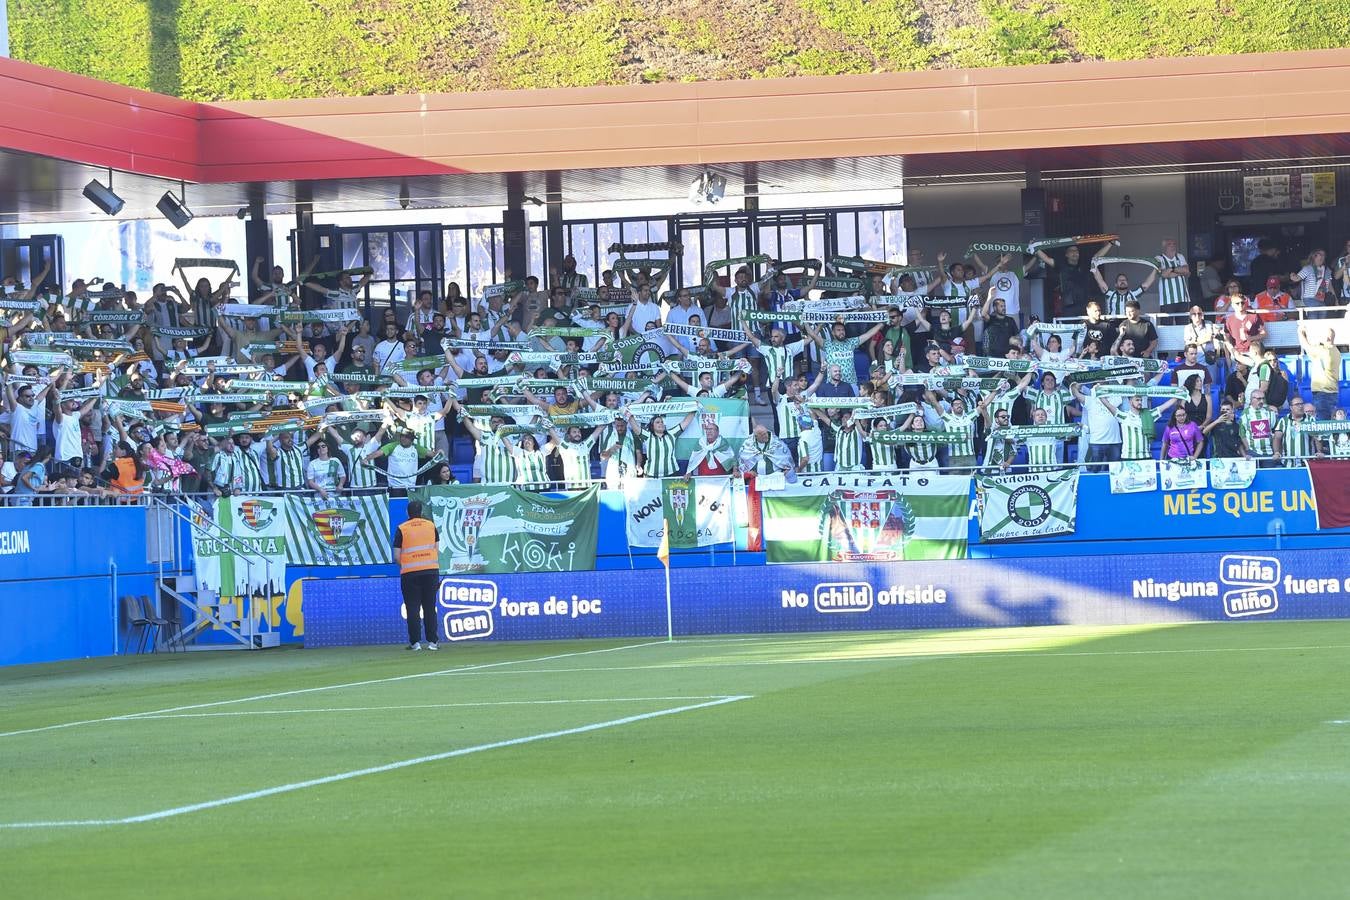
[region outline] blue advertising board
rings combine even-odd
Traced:
[[[678,635],[1086,624],[1103,625],[1350,617],[1350,575],[1342,555],[1309,549],[1266,553],[1205,553],[861,564],[781,565],[756,569],[753,578],[722,568],[672,570],[673,630]],[[564,579],[546,575],[488,576],[443,579],[439,607],[441,632],[452,641],[664,636],[666,629],[663,573],[641,569],[621,572],[576,573]],[[321,580],[304,585],[307,647],[400,642],[407,639],[396,577],[356,581]]]

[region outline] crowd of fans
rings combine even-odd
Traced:
[[[219,262],[181,259],[182,287],[158,283],[147,298],[94,279],[78,279],[59,297],[6,280],[0,304],[4,406],[0,421],[0,491],[28,498],[132,497],[148,491],[219,494],[303,490],[321,495],[469,480],[537,488],[640,477],[822,471],[1049,468],[1082,461],[1095,470],[1116,459],[1250,457],[1287,466],[1318,455],[1350,456],[1350,434],[1310,424],[1342,421],[1340,348],[1350,341],[1350,273],[1345,255],[1330,265],[1320,249],[1291,272],[1271,272],[1254,298],[1237,279],[1225,283],[1211,303],[1191,304],[1200,280],[1171,240],[1149,258],[1114,257],[1111,235],[1021,247],[976,245],[958,262],[938,253],[935,267],[844,258],[787,261],[756,257],[711,263],[701,284],[667,290],[673,244],[615,245],[616,261],[591,285],[570,256],[542,282],[533,275],[489,287],[472,299],[451,283],[442,298],[424,290],[407,311],[368,307],[361,298],[369,272],[300,273],[251,271],[252,302],[234,301],[236,271],[215,282],[186,274]],[[1164,309],[1190,310],[1181,354],[1160,361],[1158,328],[1141,310],[1140,295],[1156,282]],[[1302,313],[1296,330],[1310,378],[1307,398],[1267,342],[1267,325]],[[1054,289],[1062,316],[1053,324],[1020,314],[1020,279],[1039,267]],[[1102,277],[1107,263],[1128,263],[1144,277]],[[697,402],[725,398],[748,400],[744,406]]]

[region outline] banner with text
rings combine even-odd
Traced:
[[[440,570],[444,573],[570,572],[595,568],[600,491],[596,486],[571,496],[555,498],[498,485],[453,485],[421,488],[410,493],[410,499],[419,499],[438,530]]]
[[[780,490],[762,492],[762,505],[764,545],[768,564],[819,561],[854,562],[911,559],[960,559],[967,555],[967,524],[971,478],[964,475],[857,475],[836,473],[804,476]]]
[[[731,542],[733,534],[731,516],[731,477],[702,477],[687,479],[629,479],[625,484],[628,542],[635,547],[659,547],[663,534],[669,532],[671,549],[689,548]]]

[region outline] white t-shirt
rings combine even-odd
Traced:
[[[0,468],[0,481],[4,482],[3,488],[0,488],[0,493],[8,494],[12,492],[17,474],[16,467],[12,461],[6,460]]]
[[[650,301],[646,303],[637,302],[633,303],[632,327],[633,333],[641,333],[646,331],[648,326],[652,322],[661,322],[661,310],[659,304]]]
[[[1090,444],[1119,444],[1122,440],[1119,421],[1094,393],[1083,406],[1083,424]]]
[[[56,443],[56,459],[61,462],[66,462],[72,459],[83,460],[83,448],[79,416],[78,412],[74,414],[63,414],[61,419],[54,424]]]
[[[15,404],[11,421],[11,440],[15,447],[35,451],[38,444],[38,436],[43,430],[45,414],[45,404],[35,403],[30,407],[26,407],[21,404]]]
[[[419,452],[415,445],[405,447],[400,444],[392,449],[387,455],[387,465],[388,485],[392,488],[414,488],[416,481],[415,473],[420,466],[419,457]]]
[[[313,482],[326,492],[334,491],[337,486],[337,478],[345,475],[345,469],[340,460],[331,457],[327,460],[316,458],[311,460],[306,467],[307,480]]]
[[[401,362],[406,356],[403,344],[397,340],[386,340],[378,343],[375,347],[373,364],[381,371],[386,371]]]
[[[989,282],[989,296],[995,299],[1004,299],[1006,314],[1016,319],[1020,313],[1020,280],[1014,272],[1001,271],[994,274]]]

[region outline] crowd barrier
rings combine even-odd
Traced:
[[[1043,624],[1061,620],[1062,611],[1074,608],[1075,592],[1104,592],[1100,598],[1124,597],[1117,611],[1170,610],[1201,618],[1222,616],[1222,596],[1235,588],[1218,583],[1217,595],[1178,602],[1132,596],[1124,582],[1100,580],[1124,566],[1149,566],[1149,577],[1162,584],[1193,571],[1212,571],[1226,554],[1287,560],[1283,573],[1312,578],[1345,578],[1350,529],[1318,530],[1308,476],[1304,470],[1264,469],[1245,490],[1162,491],[1112,495],[1105,475],[1081,476],[1076,533],[1029,541],[981,544],[976,521],[969,522],[968,561],[764,566],[764,553],[746,552],[746,529],[738,528],[734,542],[671,553],[677,634],[764,630],[946,627],[967,624]],[[0,662],[8,664],[111,654],[121,651],[118,597],[154,594],[158,565],[152,561],[151,509],[141,506],[90,507],[0,507]],[[482,576],[511,601],[522,598],[540,603],[539,621],[498,609],[493,617],[493,639],[665,633],[663,572],[654,548],[628,548],[623,494],[601,493],[596,571],[546,575]],[[353,604],[366,601],[334,599],[368,593],[372,605],[365,640],[402,639],[393,565],[345,567],[290,565],[285,591],[250,604],[249,615],[267,618],[285,643],[312,642]],[[844,616],[815,612],[817,584],[867,582],[874,600],[872,609]],[[1259,617],[1343,615],[1330,592],[1318,599],[1296,593]],[[882,603],[892,586],[931,585],[949,592],[944,602]],[[1019,571],[1047,586],[1044,597],[1007,582]],[[406,518],[406,500],[390,500],[391,530]],[[795,603],[765,613],[764,604],[792,589]],[[185,522],[176,545],[192,546]],[[573,607],[573,596],[599,604]],[[552,613],[542,610],[552,596]]]

